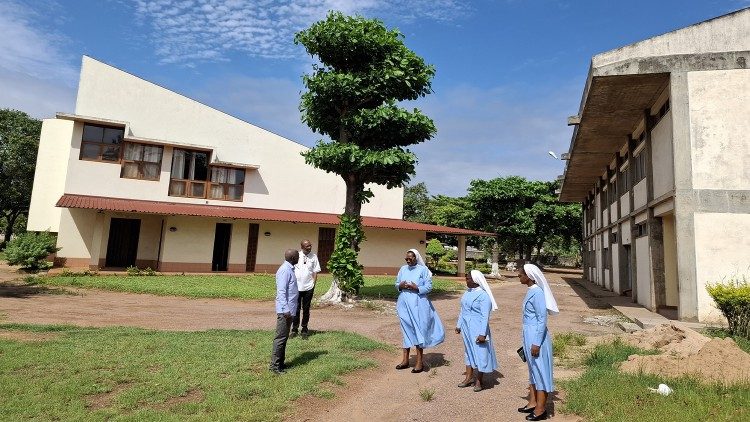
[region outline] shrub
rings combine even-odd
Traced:
[[[56,238],[47,231],[43,232],[29,232],[21,234],[11,240],[7,245],[5,251],[5,255],[9,265],[17,265],[24,269],[35,271],[42,269],[47,269],[51,267],[52,263],[47,261],[47,257],[60,249],[56,247]]]
[[[750,282],[745,275],[740,278],[733,278],[726,282],[708,283],[706,288],[716,304],[716,306],[722,313],[728,321],[728,330],[731,335],[736,335],[750,339]]]
[[[82,272],[78,272],[72,271],[68,269],[63,269],[61,273],[57,276],[60,277],[70,277],[93,276],[97,276],[99,275],[98,271],[94,270],[87,269]]]
[[[438,239],[431,239],[427,244],[426,249],[426,253],[428,257],[432,259],[431,265],[435,268],[437,268],[437,264],[439,259],[447,253],[445,249]]]
[[[138,267],[134,266],[130,266],[126,268],[126,274],[129,276],[141,276],[142,274],[141,270]]]

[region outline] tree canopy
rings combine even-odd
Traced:
[[[2,186],[2,193],[0,197],[0,218],[2,218],[6,242],[11,237],[19,217],[27,215],[31,197],[37,153],[41,128],[41,122],[20,111],[8,109],[0,109],[0,186]]]
[[[330,12],[325,19],[296,34],[295,43],[303,45],[308,53],[319,60],[320,64],[313,65],[313,72],[302,77],[307,90],[302,94],[300,107],[303,121],[315,132],[328,137],[330,141],[320,140],[314,148],[303,153],[306,162],[317,168],[340,175],[346,184],[346,202],[329,267],[337,281],[333,288],[340,286],[345,293],[357,292],[362,283],[361,267],[356,261],[360,242],[364,240],[360,216],[361,206],[372,197],[372,192],[365,186],[372,183],[394,188],[408,182],[415,171],[416,156],[405,147],[429,140],[436,132],[434,122],[417,109],[408,110],[400,106],[402,102],[416,99],[431,93],[431,81],[436,70],[403,44],[403,34],[395,29],[389,29],[379,20]]]

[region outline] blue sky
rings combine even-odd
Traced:
[[[0,0],[0,108],[17,108],[39,118],[50,118],[56,111],[73,112],[81,55],[88,55],[311,147],[318,138],[299,121],[298,105],[302,74],[310,69],[312,61],[292,40],[296,31],[323,17],[331,9],[378,18],[404,32],[406,44],[438,69],[431,96],[413,103],[434,119],[439,132],[434,139],[413,148],[420,160],[415,181],[425,181],[432,194],[463,195],[471,179],[515,175],[549,181],[562,171],[564,164],[551,158],[546,151],[567,151],[572,130],[566,126],[567,115],[576,115],[591,56],[615,48],[749,6],[750,0],[568,0],[501,0],[471,1],[443,0],[234,0]]]

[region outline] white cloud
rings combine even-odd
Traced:
[[[34,27],[33,22],[39,18],[39,13],[18,2],[6,0],[0,4],[0,28],[2,32],[0,39],[0,107],[20,109],[35,117],[50,117],[56,111],[71,111],[74,104],[77,69],[70,64],[70,58],[63,54],[60,45],[65,39],[48,28],[42,29]]]
[[[302,49],[293,44],[294,33],[324,17],[329,10],[339,10],[346,13],[376,13],[402,21],[410,21],[421,18],[443,21],[454,19],[467,9],[459,0],[260,0],[252,2],[233,0],[134,0],[137,22],[151,26],[151,38],[162,63],[175,63],[190,65],[201,62],[225,61],[231,52],[240,52],[263,58],[283,58],[300,57]]]

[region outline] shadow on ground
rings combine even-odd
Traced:
[[[74,294],[64,289],[45,286],[44,285],[30,284],[24,284],[9,282],[0,283],[0,297],[15,298],[26,298],[44,294]]]

